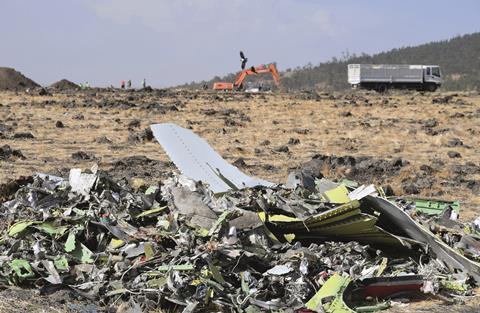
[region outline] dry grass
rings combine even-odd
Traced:
[[[402,181],[414,178],[422,164],[430,164],[436,159],[445,162],[445,169],[436,175],[439,180],[450,180],[449,167],[455,164],[479,163],[480,95],[460,94],[447,104],[432,104],[432,97],[438,97],[439,93],[423,95],[416,93],[383,95],[373,94],[367,95],[336,94],[331,98],[326,95],[320,100],[303,100],[301,94],[281,94],[245,96],[241,94],[232,96],[220,94],[220,100],[210,93],[180,93],[163,96],[132,94],[123,92],[100,94],[92,96],[87,93],[65,94],[55,94],[51,96],[36,96],[3,92],[0,97],[0,122],[14,126],[16,132],[31,132],[36,138],[22,140],[0,139],[0,146],[6,144],[23,152],[27,159],[0,161],[0,183],[24,175],[29,175],[35,172],[51,172],[58,168],[89,167],[95,162],[105,165],[119,158],[135,155],[143,155],[149,158],[167,161],[167,157],[156,142],[132,143],[128,141],[128,123],[136,119],[141,120],[141,127],[133,130],[137,134],[150,124],[171,121],[185,127],[190,127],[198,134],[203,137],[223,156],[231,162],[242,156],[249,166],[245,171],[251,174],[278,182],[284,182],[290,170],[307,161],[315,154],[365,156],[371,156],[387,159],[398,157],[409,161],[410,165],[388,181],[396,191],[401,193]],[[446,199],[461,199],[463,207],[462,219],[471,219],[479,214],[480,196],[465,188],[435,186],[428,190],[423,190],[421,195],[430,196],[442,190]],[[129,108],[103,107],[82,104],[101,103],[115,100],[120,102],[176,104],[179,110],[162,113],[137,107]],[[241,121],[236,113],[228,118],[238,122],[237,126],[227,125],[225,116],[221,114],[206,115],[208,108],[220,111],[233,109],[246,115],[251,120]],[[92,152],[98,160],[77,162],[70,157],[76,151]],[[274,153],[272,148],[287,144],[290,138],[298,138],[301,144],[289,146],[289,153]],[[422,122],[434,118],[439,124],[432,128],[440,133],[434,136],[428,134]],[[444,145],[455,137],[463,141],[463,146],[451,148]],[[112,140],[113,144],[98,144],[94,139],[105,136]],[[446,153],[451,150],[458,151],[463,157],[455,159],[449,158]],[[479,174],[468,174],[465,178],[480,180]],[[54,123],[59,120],[65,124],[65,128],[56,128]],[[307,135],[296,132],[295,128],[308,129]],[[259,145],[266,140],[271,141],[268,146]],[[76,105],[63,108],[74,100]],[[84,119],[73,119],[80,114],[84,115]],[[130,95],[135,96],[135,100],[127,100]],[[45,101],[55,101],[55,104],[45,104]],[[355,104],[350,101],[353,96]]]
[[[22,151],[27,160],[0,161],[0,182],[39,171],[48,172],[61,167],[90,166],[94,161],[76,163],[71,157],[72,153],[79,151],[93,152],[100,164],[107,164],[117,158],[134,155],[144,155],[153,159],[168,160],[159,145],[155,142],[133,144],[128,141],[128,123],[135,119],[141,120],[141,128],[133,131],[138,133],[152,123],[171,121],[185,127],[191,127],[227,159],[233,161],[242,156],[248,165],[247,172],[278,182],[284,182],[289,170],[308,160],[317,153],[338,155],[371,156],[388,159],[399,157],[410,161],[412,165],[390,182],[395,190],[401,193],[401,181],[415,176],[419,165],[429,164],[436,159],[445,161],[445,172],[440,175],[442,179],[449,179],[448,167],[453,164],[478,163],[480,100],[478,95],[459,95],[449,104],[432,104],[432,98],[439,95],[402,94],[384,95],[373,94],[355,98],[356,105],[349,104],[352,95],[336,95],[334,100],[303,100],[297,95],[286,94],[245,97],[241,95],[230,96],[220,95],[225,101],[214,100],[214,95],[201,93],[194,97],[189,93],[160,97],[150,96],[129,102],[140,103],[182,104],[177,111],[169,111],[164,114],[138,108],[99,108],[95,106],[84,107],[80,105],[89,101],[101,103],[111,100],[126,101],[128,93],[104,94],[94,97],[80,93],[71,95],[59,94],[41,97],[10,93],[0,93],[0,120],[7,124],[17,124],[15,132],[31,132],[36,138],[23,140],[0,139],[0,143]],[[454,189],[446,190],[445,199],[460,198],[472,216],[478,214],[476,208],[480,203],[480,197],[469,190]],[[206,109],[223,110],[234,109],[247,115],[251,121],[240,121],[237,114],[229,117],[242,125],[228,127],[222,114],[210,115],[204,114]],[[289,145],[290,153],[274,153],[271,148],[287,144],[290,138],[298,138],[301,144]],[[434,118],[439,124],[433,128],[440,133],[434,136],[427,134],[421,122]],[[112,145],[95,143],[95,139],[104,135],[112,140],[117,149],[112,149]],[[454,138],[462,139],[464,146],[452,148],[446,147],[445,143]],[[452,159],[447,156],[449,150],[459,151],[463,158]],[[294,128],[305,128],[309,130],[308,134],[297,134]],[[63,104],[71,103],[73,99],[79,105],[63,109]],[[66,128],[56,128],[55,123],[58,119],[65,124]],[[438,190],[423,190],[423,195],[430,196]],[[55,100],[57,104],[31,105]],[[259,144],[266,140],[272,142],[267,147]],[[83,120],[72,119],[79,114],[84,116]],[[469,175],[469,179],[479,179],[479,175]],[[454,118],[455,114],[462,114],[466,117]],[[344,116],[343,112],[350,112],[352,116]],[[456,104],[457,99],[461,99],[463,103]],[[270,164],[274,169],[264,167]]]

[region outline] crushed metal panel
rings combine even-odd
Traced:
[[[387,245],[410,246],[413,244],[422,246],[421,244],[411,239],[393,235],[374,225],[378,219],[370,215],[361,213],[358,200],[351,202],[315,215],[303,220],[287,217],[279,218],[282,216],[276,215],[268,216],[269,226],[283,234],[295,234],[295,240],[328,240],[355,241],[367,243],[374,243],[382,245]],[[262,220],[266,220],[260,212]]]
[[[225,192],[233,188],[220,176],[222,176],[232,183],[239,189],[247,187],[252,187],[260,185],[269,187],[274,185],[273,183],[260,179],[248,176],[222,158],[206,141],[187,129],[181,127],[173,123],[164,123],[162,124],[155,124],[150,126],[155,137],[170,158],[183,174],[197,181],[201,181],[209,184],[211,190],[216,193]]]
[[[393,295],[403,294],[408,293],[420,293],[422,287],[424,283],[424,277],[421,275],[401,275],[403,276],[385,277],[376,277],[363,279],[361,282],[362,283],[365,295],[378,298],[382,298],[389,297]]]
[[[72,191],[87,196],[95,183],[98,175],[94,174],[82,173],[81,169],[76,168],[70,170],[69,177],[69,182]]]
[[[315,182],[317,191],[320,193],[323,193],[327,191],[335,188],[341,185],[324,178],[320,178],[322,179],[317,179]]]
[[[328,201],[335,204],[339,204],[348,203],[352,200],[348,197],[348,189],[343,185],[341,185],[337,187],[330,190],[325,191],[323,195]]]
[[[475,279],[475,281],[480,282],[480,264],[474,262],[459,254],[453,249],[438,239],[430,232],[416,222],[407,214],[390,201],[382,198],[372,196],[368,196],[364,198],[369,205],[377,210],[393,223],[400,228],[409,236],[413,239],[427,244],[437,258],[444,262],[450,269],[458,269],[468,274]]]
[[[347,306],[343,300],[343,293],[348,286],[351,280],[349,277],[342,277],[336,273],[331,277],[330,277],[322,287],[306,304],[306,308],[318,312],[341,313],[354,313],[354,311]],[[330,303],[326,303],[330,301]]]
[[[367,196],[368,195],[378,195],[378,194],[377,190],[373,184],[367,185],[369,186],[362,185],[349,193],[348,196],[351,200],[359,200]]]
[[[429,215],[440,215],[447,206],[451,206],[454,211],[458,214],[460,211],[460,205],[459,201],[445,201],[433,199],[416,198],[415,201],[416,210]]]

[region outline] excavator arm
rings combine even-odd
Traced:
[[[276,85],[279,86],[280,84],[280,79],[279,74],[274,63],[271,63],[267,65],[268,66],[262,65],[244,70],[238,75],[234,85],[236,88],[240,88],[241,85],[242,87],[243,82],[248,75],[252,75],[264,73],[269,73],[269,71],[272,75]]]
[[[218,90],[225,90],[240,89],[244,81],[247,76],[265,73],[271,73],[274,80],[276,86],[280,86],[280,76],[274,62],[267,65],[261,65],[256,67],[252,67],[244,70],[239,73],[234,83],[218,82],[214,84],[213,89]]]

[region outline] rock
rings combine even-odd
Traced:
[[[461,158],[461,154],[459,152],[453,151],[448,151],[448,153],[447,153],[450,158]]]
[[[226,118],[224,122],[225,126],[243,126],[242,124],[235,119],[233,118]]]
[[[296,145],[300,144],[300,140],[297,138],[290,138],[288,142],[289,145]]]
[[[403,166],[403,160],[400,158],[396,158],[391,161],[391,164],[393,168],[398,168]]]
[[[59,128],[64,128],[65,127],[62,121],[57,121],[55,124],[56,127]]]
[[[247,163],[246,163],[244,158],[241,157],[239,158],[233,162],[233,166],[234,165],[239,168],[243,168],[248,167]]]
[[[407,183],[406,183],[402,186],[403,190],[406,194],[418,194],[420,193],[420,189],[419,188],[416,184],[409,182]]]
[[[112,142],[109,138],[105,136],[100,136],[102,137],[97,137],[95,140],[96,143],[103,144],[111,144]]]
[[[43,96],[47,95],[51,95],[47,90],[46,88],[40,88],[39,92],[38,90],[38,95]]]
[[[460,112],[457,112],[455,113],[449,117],[453,118],[464,118],[465,116],[465,114]]]
[[[295,128],[293,129],[292,130],[292,131],[298,134],[304,134],[304,135],[309,133],[311,131],[307,128]]]
[[[128,129],[139,128],[141,124],[141,121],[137,119],[135,119],[133,120],[128,123]]]
[[[446,145],[448,147],[453,147],[462,146],[464,145],[462,141],[458,138],[454,138],[450,140]]]
[[[392,187],[390,186],[392,185],[386,185],[381,188],[383,189],[385,194],[387,197],[394,196],[395,196],[395,193]]]
[[[283,145],[272,149],[272,151],[281,153],[285,153],[289,152],[289,149],[287,145]]]
[[[20,133],[15,133],[13,137],[13,138],[18,139],[33,139],[34,137],[34,135],[32,133],[28,132],[18,132]]]
[[[426,172],[427,174],[431,174],[435,171],[434,170],[431,166],[424,164],[420,166],[420,170]]]
[[[130,133],[128,137],[128,142],[135,143],[141,142],[152,141],[154,137],[150,127],[148,127],[138,134],[131,131],[130,129]]]
[[[0,160],[7,160],[13,158],[15,158],[26,159],[26,158],[21,151],[22,150],[13,149],[8,145],[4,145],[0,147]]]
[[[76,161],[92,160],[96,158],[95,157],[92,153],[88,153],[83,151],[80,151],[73,153],[71,156],[72,159]]]
[[[436,119],[432,118],[432,119],[427,120],[423,122],[423,126],[426,128],[432,128],[438,126],[438,121]]]
[[[13,129],[13,127],[9,125],[5,124],[1,122],[0,123],[0,131],[5,132],[11,132]]]
[[[448,96],[434,98],[432,99],[432,103],[435,104],[447,104],[453,99],[453,95],[446,95]]]
[[[142,141],[152,141],[154,138],[154,136],[152,131],[150,127],[147,127],[141,132],[139,136]]]

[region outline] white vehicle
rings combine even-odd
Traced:
[[[361,88],[375,90],[382,92],[392,88],[405,89],[409,89],[435,91],[442,83],[442,74],[439,65],[411,65],[375,64],[348,64],[348,81],[353,88]]]

